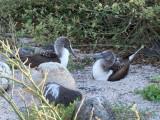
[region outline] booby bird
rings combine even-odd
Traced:
[[[142,47],[139,49],[127,59],[123,59],[119,57],[118,57],[111,51],[110,50],[104,51],[101,53],[95,54],[96,58],[99,58],[93,65],[92,71],[94,79],[97,80],[115,81],[117,81],[125,77],[128,73],[130,65],[137,54],[140,50],[144,48],[144,46],[140,46]]]
[[[62,37],[64,36],[57,38],[53,46],[53,49],[51,50],[46,51],[38,54],[30,55],[24,56],[26,55],[21,55],[20,58],[23,62],[27,60],[28,61],[24,64],[29,65],[29,63],[31,68],[36,67],[40,64],[46,62],[58,62],[65,66],[66,68],[68,63],[69,58],[69,54],[70,52],[73,56],[77,57],[76,56],[73,51],[70,40],[66,37]]]
[[[50,103],[53,102],[56,104],[62,104],[66,106],[67,106],[71,103],[72,103],[76,100],[81,100],[82,98],[82,94],[78,91],[63,87],[63,86],[54,82],[50,82],[46,84],[44,88],[44,95],[46,98]]]

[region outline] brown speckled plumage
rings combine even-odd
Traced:
[[[30,56],[20,56],[21,61],[24,61],[22,62],[26,61],[26,60],[27,58],[27,62],[25,64],[25,65],[29,65],[29,63],[31,68],[37,67],[39,64],[46,62],[56,62],[60,63],[60,61],[57,55],[53,52],[47,52],[45,53],[44,51],[43,53],[37,54]]]
[[[55,62],[62,63],[62,61],[60,61],[60,59],[62,56],[64,48],[68,50],[68,51],[74,55],[75,55],[72,49],[70,41],[67,37],[62,36],[62,37],[57,38],[53,47],[52,50],[48,50],[44,52],[38,54],[30,55],[20,55],[21,62],[22,60],[23,62],[27,60],[27,62],[25,62],[25,65],[29,65],[29,63],[31,68],[36,67],[40,64],[46,62]]]

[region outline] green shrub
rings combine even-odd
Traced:
[[[133,109],[134,105],[133,106],[129,106],[121,104],[116,104],[112,106],[112,110],[113,110],[115,116],[115,120],[140,120],[138,119],[143,120],[145,120],[152,116],[151,112],[149,110],[145,111],[138,111],[137,108]],[[150,114],[150,116],[147,115]]]
[[[145,99],[146,99],[150,101],[160,101],[160,85],[158,84],[152,84],[146,87],[142,90],[137,93],[140,93],[144,98]]]
[[[42,105],[37,107],[38,106],[34,106],[34,104],[32,107],[28,108],[28,113],[25,110],[23,113],[25,117],[26,120],[37,120],[41,119],[42,120],[46,119],[49,120],[53,120],[54,118],[54,114],[53,114],[51,109],[47,106]],[[59,114],[61,118],[61,120],[71,120],[72,117],[74,112],[75,107],[75,103],[73,103],[66,107],[62,105],[60,105],[60,104],[56,106],[53,104],[51,105]],[[38,112],[39,114],[39,115],[37,114]],[[27,114],[29,113],[29,115]],[[58,120],[58,118],[56,119]]]
[[[16,28],[18,32],[18,35],[24,35],[28,34],[34,37],[35,40],[39,42],[47,42],[51,41],[58,36],[62,35],[66,35],[74,38],[74,43],[97,44],[101,43],[102,44],[120,44],[122,45],[127,44],[129,45],[147,43],[155,36],[159,37],[160,21],[160,9],[159,2],[145,2],[145,0],[127,0],[123,1],[115,0],[117,1],[91,0],[68,0],[70,1],[62,0],[57,1],[45,0],[4,0],[0,0],[0,14],[4,19],[8,20],[8,15],[10,15],[16,23]]]

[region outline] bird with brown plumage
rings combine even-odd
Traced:
[[[20,55],[20,57],[21,61],[25,62],[26,60],[25,65],[29,65],[29,63],[31,68],[37,67],[40,64],[46,62],[56,62],[60,63],[66,67],[67,67],[69,58],[69,54],[70,52],[73,56],[77,57],[76,56],[73,51],[70,40],[66,37],[58,37],[53,46],[53,48],[54,49],[50,50],[40,53],[32,55]]]
[[[96,80],[100,80],[115,81],[121,80],[123,78],[127,75],[130,67],[130,65],[136,56],[139,52],[141,50],[145,47],[144,46],[140,46],[142,47],[140,48],[133,54],[126,59],[125,59],[118,57],[111,51],[110,50],[102,52],[103,53],[99,53],[95,55],[98,60],[94,63],[92,71],[94,79]]]

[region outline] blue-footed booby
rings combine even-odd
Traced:
[[[53,46],[53,49],[51,50],[45,51],[41,53],[32,55],[20,55],[20,59],[24,62],[27,58],[27,62],[24,64],[29,65],[29,63],[31,68],[36,67],[40,64],[46,62],[58,62],[65,66],[66,68],[69,60],[69,56],[70,52],[73,56],[77,57],[76,56],[73,51],[70,40],[66,37],[60,37],[58,38],[57,38]]]
[[[135,53],[128,57],[130,58],[126,59],[125,59],[118,57],[111,51],[110,50],[104,51],[95,55],[98,60],[93,64],[93,68],[92,70],[93,76],[95,80],[101,80],[112,81],[116,81],[120,80],[125,77],[128,73],[130,66],[130,65],[139,51],[144,48],[144,46],[140,46],[142,47],[138,49]]]

